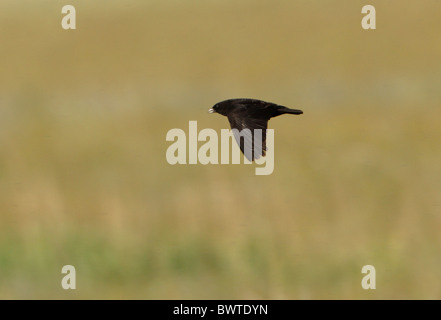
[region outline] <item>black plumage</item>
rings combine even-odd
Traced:
[[[211,113],[218,113],[227,117],[238,145],[248,160],[252,161],[265,155],[266,147],[266,134],[267,124],[269,119],[283,114],[293,114],[298,115],[304,112],[296,109],[291,109],[280,105],[255,99],[250,99],[242,98],[240,99],[231,99],[220,102],[214,105],[209,111]],[[256,128],[261,130],[261,141],[259,136],[255,141]]]

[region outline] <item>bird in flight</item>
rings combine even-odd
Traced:
[[[253,161],[265,155],[266,147],[266,134],[267,124],[269,119],[283,114],[293,114],[298,115],[303,113],[303,110],[292,109],[276,104],[255,99],[250,99],[242,98],[240,99],[231,99],[219,102],[207,111],[210,113],[218,113],[228,118],[234,137],[242,152],[249,161]]]

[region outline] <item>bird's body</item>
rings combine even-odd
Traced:
[[[268,120],[274,117],[284,114],[302,114],[303,110],[291,109],[283,106],[261,100],[241,98],[242,99],[231,99],[220,102],[215,105],[208,111],[211,113],[218,113],[227,117],[229,121],[237,142],[241,150],[250,161],[260,158],[261,155],[265,156],[266,144],[266,132]],[[255,129],[260,129],[262,139],[260,145],[256,144],[255,138]],[[245,150],[247,146],[251,147],[247,150]],[[240,141],[243,136],[243,142]]]

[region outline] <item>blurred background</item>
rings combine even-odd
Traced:
[[[234,1],[110,0],[92,1],[0,1],[0,299],[441,299],[441,150],[440,146],[441,90],[441,2],[433,0],[413,1]],[[174,127],[188,131],[188,120],[198,120],[198,128],[228,129],[228,119],[206,113],[217,101],[241,97],[257,98],[304,110],[304,116],[272,118],[268,127],[275,129],[275,170],[271,176],[256,176],[252,165],[168,165],[164,154],[171,143],[165,141],[166,132]],[[368,3],[375,6],[377,13],[377,30],[361,29],[361,8]],[[62,265],[74,265],[77,272],[77,290],[61,289]],[[77,30],[63,30],[61,8],[67,4],[76,6]],[[362,266],[369,264],[377,268],[376,290],[362,290]]]

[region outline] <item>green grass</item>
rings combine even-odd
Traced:
[[[0,298],[13,299],[63,298],[208,299],[269,299],[350,298],[359,299],[440,298],[441,158],[439,120],[441,115],[439,18],[440,5],[435,2],[371,3],[377,7],[377,31],[363,31],[360,26],[362,2],[342,1],[332,5],[299,1],[261,2],[190,2],[186,4],[132,1],[126,6],[111,1],[106,7],[77,2],[78,30],[66,32],[60,28],[61,4],[44,2],[26,7],[7,1],[0,5],[1,71],[0,88]],[[304,116],[273,118],[268,125],[275,130],[275,170],[271,176],[255,176],[253,165],[169,165],[165,159],[167,130],[174,128],[188,129],[188,120],[198,120],[198,127],[219,130],[228,126],[226,118],[206,113],[215,102],[232,97],[256,97],[305,110]],[[61,268],[68,263],[77,269],[77,290],[68,292],[61,288]],[[361,268],[370,263],[377,271],[377,290],[366,291],[361,288]]]

